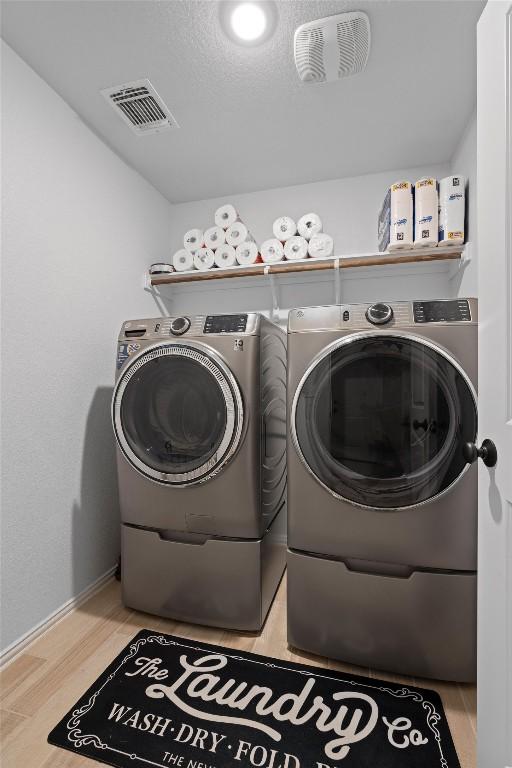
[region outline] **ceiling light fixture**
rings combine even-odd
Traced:
[[[235,2],[231,0],[224,0],[219,3],[220,21],[225,32],[232,41],[244,46],[252,46],[259,45],[269,39],[275,28],[277,20],[277,11],[275,2],[271,0],[262,0]]]
[[[262,36],[267,26],[267,19],[262,7],[254,2],[242,2],[234,8],[231,14],[230,21],[233,33],[242,40],[251,42],[256,40]]]

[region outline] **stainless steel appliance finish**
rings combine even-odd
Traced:
[[[124,323],[118,340],[117,375],[111,412],[116,440],[122,527],[122,574],[124,602],[131,607],[177,619],[246,630],[261,628],[285,567],[286,489],[286,334],[261,315],[251,314],[179,317],[134,320]]]
[[[353,663],[409,674],[465,681],[475,678],[477,531],[477,471],[464,458],[463,445],[475,442],[477,425],[477,301],[471,298],[452,301],[398,302],[305,308],[290,312],[288,332],[288,547],[288,630],[290,644]]]

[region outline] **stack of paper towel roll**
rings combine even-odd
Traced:
[[[178,271],[187,271],[195,269],[203,271],[207,270],[214,266],[216,250],[225,242],[224,232],[221,228],[215,227],[204,230],[197,228],[191,229],[186,232],[183,239],[184,248],[176,252],[173,257],[173,266]]]
[[[186,232],[183,239],[184,247],[176,252],[173,257],[173,265],[176,271],[187,271],[195,269],[205,271],[215,266],[221,268],[234,266],[238,263],[244,265],[256,263],[260,259],[257,245],[247,227],[241,219],[233,205],[227,204],[217,209],[214,216],[215,224],[204,231],[197,228],[191,229]]]
[[[172,263],[175,270],[181,272],[196,269],[207,269],[213,265],[213,250],[207,246],[205,237],[207,233],[199,228],[194,228],[187,231],[183,238],[183,243],[184,247],[177,251],[173,256]]]
[[[274,237],[261,244],[261,256],[263,261],[267,263],[274,263],[280,261],[284,258],[288,260],[301,260],[309,257],[324,257],[331,256],[333,251],[333,238],[322,232],[322,221],[316,213],[309,213],[301,217],[296,224],[292,218],[285,216],[280,217],[274,221],[273,228]]]
[[[214,216],[216,227],[224,231],[225,243],[222,249],[217,251],[216,266],[221,267],[233,266],[237,264],[245,266],[261,261],[257,245],[247,226],[241,219],[234,205],[226,204],[217,209]]]
[[[288,216],[283,216],[275,220],[273,227],[274,237],[264,241],[259,250],[254,238],[232,204],[224,204],[215,211],[214,225],[205,230],[199,229],[191,229],[186,232],[183,239],[183,247],[174,254],[172,262],[174,269],[181,272],[195,269],[204,271],[213,267],[224,268],[236,266],[249,266],[260,262],[275,263],[283,259],[292,260],[300,260],[310,257],[318,258],[331,256],[333,252],[333,238],[322,231],[322,221],[316,213],[305,214],[296,222]]]

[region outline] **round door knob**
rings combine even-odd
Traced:
[[[178,336],[184,334],[190,327],[191,323],[189,318],[185,317],[179,317],[172,320],[170,327],[171,334]]]
[[[495,445],[491,439],[485,439],[479,449],[476,444],[472,442],[465,443],[463,447],[463,456],[467,463],[472,464],[480,457],[487,467],[494,467],[497,462],[497,450]]]
[[[393,317],[393,309],[388,305],[384,303],[376,303],[367,308],[366,317],[371,324],[378,325],[382,325],[390,322]]]

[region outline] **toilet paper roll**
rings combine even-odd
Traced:
[[[183,248],[179,250],[173,255],[172,260],[172,264],[175,270],[180,272],[192,270],[194,268],[193,255],[191,252]]]
[[[438,242],[438,203],[437,180],[431,176],[417,180],[415,184],[414,201],[414,215],[415,219],[414,234],[414,248],[429,246],[436,246]]]
[[[239,219],[238,213],[234,206],[230,204],[221,205],[215,212],[214,217],[215,224],[225,230]]]
[[[203,247],[198,249],[193,256],[193,260],[194,266],[197,270],[204,271],[208,270],[214,266],[215,259],[215,255],[212,249]]]
[[[207,248],[216,249],[225,242],[225,233],[222,227],[217,226],[213,226],[204,231],[204,243]]]
[[[224,244],[218,247],[215,252],[214,260],[217,267],[222,268],[230,267],[236,265],[236,256],[235,249],[232,245]]]
[[[333,253],[333,238],[329,235],[325,233],[320,233],[313,236],[310,240],[308,246],[308,252],[310,256],[315,258],[330,257]]]
[[[186,232],[183,239],[184,247],[188,250],[192,252],[204,246],[204,235],[202,229],[195,229],[191,229]]]
[[[237,221],[226,230],[225,235],[226,243],[235,247],[244,242],[249,241],[253,241],[254,239],[243,222]]]
[[[282,243],[276,237],[265,241],[261,244],[260,251],[263,262],[268,263],[275,263],[281,261],[284,256],[284,251]]]
[[[256,263],[261,260],[256,243],[252,241],[247,241],[242,243],[236,247],[236,260],[239,265],[248,266]]]
[[[299,235],[309,241],[312,236],[322,231],[322,222],[319,216],[314,213],[308,213],[300,218],[297,224],[297,228]]]
[[[287,240],[284,245],[284,255],[287,260],[298,260],[307,258],[308,254],[308,242],[302,236],[293,236]]]
[[[297,230],[297,226],[294,220],[287,216],[283,216],[276,219],[273,224],[273,231],[274,237],[283,242],[296,235]]]

